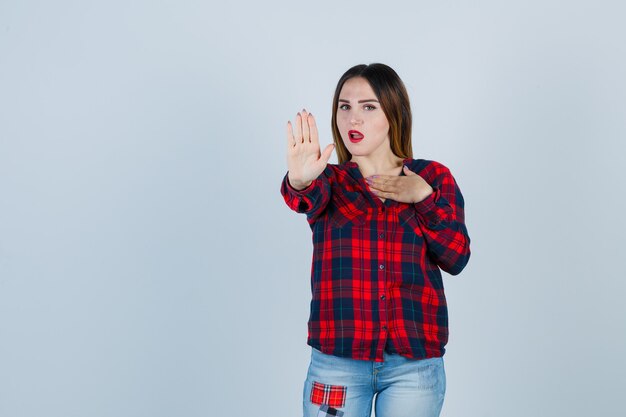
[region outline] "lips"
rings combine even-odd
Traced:
[[[349,130],[348,133],[349,138],[352,143],[357,143],[361,141],[364,137],[364,135],[360,132],[356,130]]]

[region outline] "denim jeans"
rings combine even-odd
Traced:
[[[419,360],[410,359],[399,355],[384,353],[384,362],[365,361],[343,358],[325,354],[313,348],[303,394],[303,405],[304,417],[371,417],[373,398],[377,417],[435,417],[439,416],[444,400],[446,385],[445,371],[442,357]]]

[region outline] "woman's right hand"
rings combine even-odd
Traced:
[[[295,133],[290,121],[287,124],[287,152],[288,174],[289,185],[298,190],[301,190],[307,187],[322,173],[326,166],[331,155],[334,145],[330,143],[320,155],[320,148],[317,129],[313,115],[304,110],[296,115]]]

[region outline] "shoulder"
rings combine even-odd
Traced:
[[[325,177],[330,181],[334,181],[341,182],[349,175],[350,171],[350,166],[348,163],[338,164],[332,164],[328,163],[321,175]]]
[[[442,176],[451,175],[449,168],[442,163],[434,160],[420,159],[408,159],[404,161],[406,166],[407,165],[410,170],[427,179],[429,178],[433,179]]]
[[[331,175],[337,172],[341,171],[345,171],[346,169],[345,163],[343,164],[337,164],[327,163],[324,173],[331,174]]]

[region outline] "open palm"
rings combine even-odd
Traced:
[[[290,185],[297,189],[304,189],[316,178],[322,173],[327,164],[333,149],[335,145],[329,144],[321,154],[320,149],[317,127],[313,115],[304,110],[296,115],[295,130],[289,121],[287,124],[287,149],[288,177]]]

